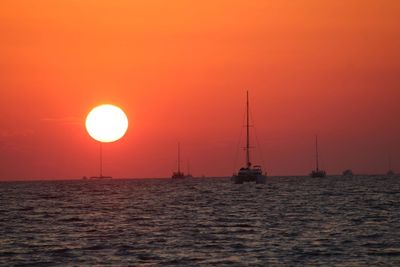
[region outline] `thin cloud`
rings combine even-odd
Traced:
[[[50,123],[69,124],[81,124],[82,122],[83,121],[79,118],[75,117],[64,117],[60,118],[43,118],[42,117],[41,122]]]
[[[0,138],[4,139],[21,136],[24,137],[33,135],[36,132],[33,130],[28,129],[18,130],[8,130],[0,129]]]
[[[28,139],[32,137],[35,133],[35,131],[30,129],[9,130],[0,129],[0,148],[1,150],[6,149],[6,150],[10,149],[17,150],[21,150],[17,144],[17,140],[26,139]]]

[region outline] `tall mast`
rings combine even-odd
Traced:
[[[180,144],[178,141],[178,173],[180,173]]]
[[[389,171],[392,170],[391,166],[392,168],[391,164],[392,166],[391,161],[391,154],[389,154],[388,157],[388,163]]]
[[[315,138],[316,144],[316,170],[319,171],[319,167],[318,156],[318,137],[316,134],[316,140]]]
[[[102,142],[98,142],[100,143],[100,178],[103,177],[102,172]]]
[[[251,165],[250,158],[250,151],[249,153],[250,147],[249,129],[250,125],[249,124],[249,94],[247,90],[246,94],[247,92],[246,110],[247,120],[246,124],[247,132],[246,149],[246,164],[249,169]]]

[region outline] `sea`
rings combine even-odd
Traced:
[[[360,176],[346,178],[337,176],[324,178],[294,177],[269,177],[266,185],[250,183],[240,185],[232,184],[228,178],[197,178],[181,180],[161,179],[131,179],[7,182],[0,182],[0,266],[400,266],[400,177]]]

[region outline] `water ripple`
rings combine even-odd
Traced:
[[[304,177],[269,178],[267,185],[257,185],[251,184],[233,185],[226,179],[191,179],[183,181],[175,181],[158,179],[138,180],[36,182],[14,182],[0,183],[0,266],[104,265],[173,266],[211,266],[318,265],[374,265],[395,266],[400,264],[400,182],[397,178],[368,177],[312,179]]]

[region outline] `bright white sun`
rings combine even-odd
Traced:
[[[112,105],[107,104],[98,106],[91,110],[86,119],[86,128],[90,136],[99,142],[103,142],[107,143],[116,141],[123,137],[126,132],[128,128],[128,120],[126,114],[119,107]]]

